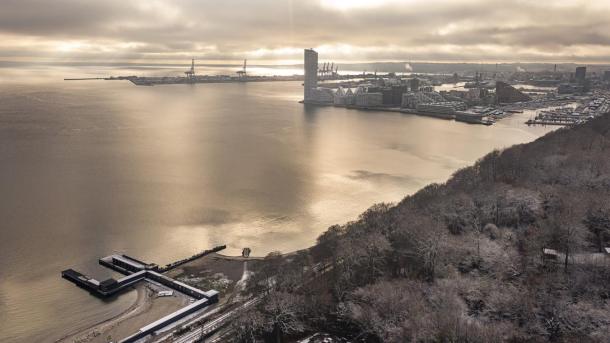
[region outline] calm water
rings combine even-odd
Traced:
[[[309,246],[330,225],[354,219],[375,202],[395,202],[431,182],[446,180],[456,169],[468,165],[492,149],[533,140],[549,129],[526,127],[522,124],[529,114],[509,118],[490,128],[402,114],[363,112],[334,108],[306,108],[297,102],[302,99],[302,88],[299,82],[138,87],[123,81],[63,82],[62,77],[95,75],[95,70],[70,70],[65,68],[22,71],[0,69],[0,342],[52,341],[75,329],[92,324],[96,319],[118,313],[135,301],[132,292],[106,304],[60,278],[60,271],[71,266],[100,278],[111,275],[97,264],[97,258],[118,251],[161,264],[222,243],[229,246],[227,253],[239,253],[243,247],[250,246],[256,256],[273,250],[288,251]],[[140,71],[103,71],[104,75],[134,74]]]

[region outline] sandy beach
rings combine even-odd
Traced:
[[[126,337],[134,333],[143,326],[177,310],[185,306],[189,303],[189,298],[176,292],[171,297],[157,297],[157,291],[166,289],[159,286],[148,284],[141,284],[136,287],[137,295],[136,301],[126,310],[122,313],[114,317],[105,319],[101,322],[87,328],[71,334],[55,342],[58,343],[105,343]]]

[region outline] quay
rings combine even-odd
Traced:
[[[416,115],[447,120],[453,120],[460,122],[471,124],[477,124],[489,126],[495,122],[495,118],[500,118],[506,115],[501,111],[497,111],[502,113],[498,115],[490,115],[475,113],[464,111],[455,111],[452,113],[446,113],[430,111],[426,111],[414,109],[398,107],[376,106],[364,106],[340,104],[305,101],[299,101],[306,105],[315,106],[338,107],[355,110],[367,111],[390,112]]]
[[[101,282],[93,278],[72,269],[68,269],[61,272],[61,276],[94,295],[103,298],[112,296],[140,282],[149,282],[156,283],[174,290],[194,299],[194,302],[183,308],[143,327],[133,334],[119,341],[119,343],[131,343],[136,342],[170,325],[187,316],[218,302],[218,291],[212,290],[204,291],[168,277],[162,274],[163,271],[169,270],[183,264],[211,253],[219,251],[227,247],[222,245],[182,260],[160,267],[154,263],[147,263],[132,257],[122,254],[113,254],[99,259],[100,264],[126,276],[118,279],[110,278]]]

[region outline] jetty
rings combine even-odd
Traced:
[[[110,278],[103,281],[99,281],[73,269],[67,269],[61,272],[61,276],[94,295],[103,298],[110,297],[130,288],[140,282],[151,282],[181,293],[193,299],[192,303],[174,312],[141,328],[133,334],[119,341],[119,343],[131,343],[136,342],[163,329],[185,317],[195,313],[209,306],[218,302],[218,291],[212,289],[204,291],[164,275],[162,273],[183,264],[206,255],[227,248],[222,245],[169,264],[164,267],[160,267],[154,263],[148,263],[124,254],[113,254],[99,259],[100,264],[126,276],[118,279]]]

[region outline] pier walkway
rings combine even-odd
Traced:
[[[126,255],[115,254],[101,258],[99,263],[126,276],[116,280],[112,278],[102,281],[97,280],[72,269],[68,269],[61,272],[62,277],[87,290],[98,297],[108,297],[116,294],[142,281],[154,282],[184,294],[196,300],[191,304],[179,310],[149,324],[141,328],[135,333],[119,341],[119,343],[130,343],[135,342],[173,323],[206,307],[218,302],[218,291],[214,290],[203,291],[161,274],[161,270],[167,270],[210,253],[224,249],[225,245],[201,253],[180,261],[170,264],[163,268],[159,268],[157,264],[144,262]]]

